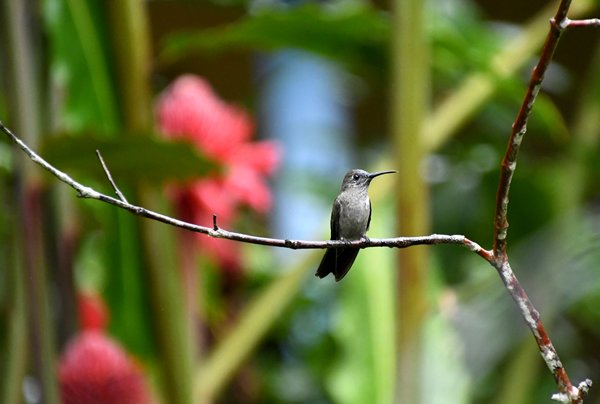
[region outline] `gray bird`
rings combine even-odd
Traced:
[[[392,170],[370,173],[360,169],[353,169],[346,174],[343,180],[340,193],[336,198],[333,205],[330,224],[331,228],[331,240],[358,240],[366,237],[366,233],[369,228],[371,216],[371,205],[368,193],[368,189],[372,179],[380,175],[393,173],[397,172]],[[356,248],[332,248],[327,250],[317,270],[315,275],[322,278],[333,272],[336,281],[340,281],[347,273],[351,267],[360,249]]]

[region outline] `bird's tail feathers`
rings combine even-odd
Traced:
[[[349,249],[346,248],[342,249],[328,249],[325,254],[317,270],[315,275],[320,278],[325,278],[329,273],[333,273],[336,281],[340,281],[347,274],[355,260],[360,250],[355,248]]]

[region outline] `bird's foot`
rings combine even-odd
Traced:
[[[350,246],[353,240],[350,240],[343,237],[342,238],[341,236],[340,241],[342,241],[348,246]]]

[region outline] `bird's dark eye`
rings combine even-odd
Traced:
[[[359,175],[358,174],[354,174],[353,177],[354,180],[358,180],[359,179]]]

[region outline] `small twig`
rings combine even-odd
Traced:
[[[217,215],[215,214],[213,214],[213,230],[218,232],[219,228],[217,224]]]
[[[124,196],[119,189],[114,181],[110,172],[107,167],[103,158],[99,150],[97,149],[96,148],[96,153],[98,158],[99,158],[101,165],[106,175],[116,194],[122,202],[128,203],[127,199]]]
[[[598,18],[588,19],[572,20],[565,18],[566,28],[577,27],[600,27],[600,19]]]

